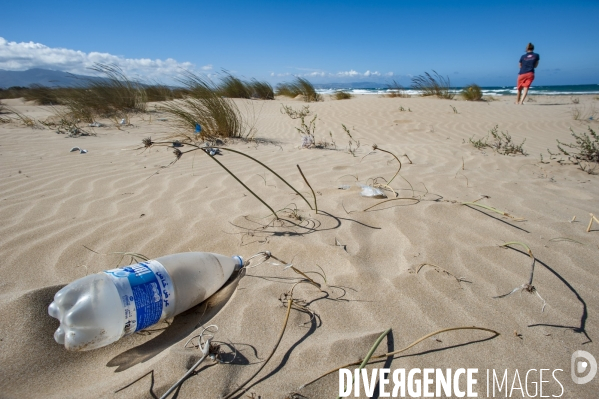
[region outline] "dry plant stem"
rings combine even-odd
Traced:
[[[530,275],[528,283],[525,283],[515,288],[511,291],[509,293],[498,296],[493,297],[494,299],[503,298],[508,296],[514,293],[519,290],[521,291],[525,290],[530,293],[534,293],[543,301],[542,312],[543,312],[546,305],[546,301],[542,298],[537,289],[532,285],[534,273],[534,268],[536,261],[535,257],[530,249],[526,244],[519,242],[507,242],[509,243],[502,244],[502,246],[519,245],[525,248],[532,260],[531,269]]]
[[[389,328],[386,330],[380,335],[371,348],[358,368],[358,370],[359,370],[363,369],[370,359],[375,351],[378,347],[383,339],[391,332],[391,328]],[[341,399],[341,396],[338,396],[337,399]],[[353,382],[353,375],[352,377],[352,384]]]
[[[532,261],[530,277],[528,283],[530,285],[532,285],[533,278],[534,272],[534,268],[536,260],[531,250],[526,244],[519,242],[509,242],[501,245],[501,246],[506,247],[512,245],[519,245],[525,248],[529,256],[531,257]]]
[[[293,291],[296,286],[302,282],[298,282],[291,287],[286,314],[282,327],[277,340],[274,347],[269,355],[254,374],[252,375],[237,388],[224,397],[223,399],[227,399],[233,396],[258,375],[258,374],[266,365],[273,356],[281,341],[287,325],[289,318],[293,302]]]
[[[389,151],[382,149],[375,144],[374,146],[373,144],[373,149],[377,149],[383,152],[387,153],[391,155],[398,161],[399,165],[398,171],[395,174],[387,183],[387,184],[391,184],[391,183],[394,179],[399,173],[401,169],[402,165],[401,160],[400,162],[399,158]]]
[[[278,178],[282,181],[297,194],[302,198],[311,209],[313,209],[311,205],[305,197],[277,173],[269,167],[260,161],[242,152],[235,150],[227,148],[221,147],[215,147],[222,150],[227,151],[233,152],[246,157],[261,165],[272,173]]]
[[[313,210],[312,206],[304,196],[277,173],[269,167],[257,159],[246,154],[242,152],[228,148],[222,147],[210,147],[213,148],[228,151],[241,155],[248,158],[257,163],[272,173],[278,178],[282,181],[305,201],[308,206]],[[200,150],[204,150],[196,144],[186,143],[195,148],[192,150],[186,151],[181,154],[184,154],[193,151]],[[157,142],[153,145],[171,145],[171,142]],[[230,174],[234,177],[247,189],[247,187],[242,183],[229,171],[225,168]],[[263,202],[265,201],[259,200],[263,203],[272,211],[272,208],[271,208]],[[259,199],[253,192],[251,193]],[[221,166],[223,165],[217,161]],[[216,160],[213,156],[212,158]],[[250,192],[252,191],[248,189]]]
[[[479,327],[471,326],[469,327],[457,327],[442,329],[426,335],[420,338],[404,348],[399,350],[372,357],[370,358],[373,360],[383,359],[404,352],[423,341],[438,334],[451,331],[460,330],[478,330],[490,332],[496,336],[500,335],[498,332],[490,329]],[[360,361],[358,361],[333,369],[325,373],[300,387],[301,389],[315,382],[324,377],[341,369],[360,364]]]
[[[414,205],[420,202],[420,200],[413,197],[397,197],[399,198],[394,198],[385,200],[377,203],[377,204],[371,206],[363,210],[363,212],[365,212],[381,204],[392,201],[401,200],[410,200],[417,201],[412,205]]]
[[[245,184],[234,174],[219,161],[216,158],[205,151],[203,151],[207,156],[216,162],[220,166],[228,173],[233,177],[247,190],[270,210],[276,219],[279,220],[279,218],[275,211],[264,201],[256,194]]]
[[[204,348],[202,348],[202,356],[181,378],[162,395],[160,399],[165,399],[177,388],[182,384],[184,380],[190,376],[209,354],[210,345],[212,338],[208,338]]]
[[[466,279],[456,277],[455,275],[443,268],[437,265],[428,263],[421,263],[416,271],[417,275],[421,269],[425,266],[430,266],[440,270],[451,276],[457,281],[460,286],[462,281],[468,282],[470,281],[464,280]]]
[[[599,223],[599,219],[598,219],[593,215],[595,214],[590,213],[591,218],[588,226],[586,232],[589,233],[592,227],[593,221]]]
[[[303,173],[298,163],[296,165],[303,179],[310,189],[313,195],[314,201],[314,205],[315,213],[318,214],[318,210],[316,196],[314,191],[310,184]]]
[[[515,221],[525,221],[526,219],[518,217],[513,216],[508,213],[489,206],[484,205],[473,202],[463,202],[462,205],[471,205],[481,207],[483,208],[502,215],[510,218],[514,220]]]

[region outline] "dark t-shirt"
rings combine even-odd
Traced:
[[[533,72],[534,74],[534,68],[536,63],[540,60],[540,56],[537,54],[533,52],[528,52],[520,58],[521,67],[519,73],[520,74],[528,73],[529,72]]]

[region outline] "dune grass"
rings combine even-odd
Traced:
[[[422,96],[435,96],[444,99],[454,99],[454,94],[450,92],[450,81],[448,77],[445,78],[433,70],[433,74],[425,73],[412,78],[412,88],[420,92]]]
[[[352,94],[346,91],[340,90],[336,91],[330,96],[334,99],[337,100],[351,99],[353,96]]]
[[[0,99],[11,99],[20,98],[24,96],[24,92],[29,89],[28,87],[18,86],[12,86],[6,89],[0,88]]]
[[[250,83],[247,84],[251,92],[251,97],[266,100],[274,100],[274,91],[272,86],[267,82],[263,81],[259,81],[253,78]]]
[[[155,83],[151,85],[145,85],[143,88],[145,92],[147,102],[158,102],[167,101],[179,98],[182,98],[184,94],[184,90],[178,89],[173,90],[171,87],[159,83]]]
[[[228,73],[224,73],[226,74],[221,78],[221,82],[218,86],[218,93],[222,96],[232,98],[242,98],[247,99],[251,98],[251,92],[248,87],[247,83],[236,77]]]
[[[271,85],[267,82],[253,79],[249,82],[244,81],[236,77],[225,71],[220,83],[218,86],[218,91],[221,96],[232,98],[237,98],[250,99],[252,98],[266,100],[274,100],[274,91]]]
[[[129,79],[116,64],[103,64],[97,63],[91,69],[103,76],[86,78],[76,87],[65,89],[57,89],[59,103],[66,106],[73,118],[92,123],[96,117],[122,118],[129,119],[129,113],[145,112],[147,100],[146,91],[140,83]]]
[[[194,132],[198,123],[202,129],[195,137],[183,132],[183,139],[191,139],[212,140],[218,138],[245,138],[249,133],[244,127],[243,118],[237,106],[231,99],[221,96],[220,88],[213,83],[201,77],[190,72],[185,72],[179,80],[186,89],[187,94],[184,98],[165,103],[158,108],[164,112],[171,115],[174,121],[174,126],[184,132]]]
[[[63,96],[68,89],[62,88],[51,88],[46,86],[34,84],[30,86],[27,90],[23,90],[23,98],[27,101],[32,101],[39,105],[61,105],[62,103],[59,97]]]
[[[276,95],[286,96],[289,97],[294,98],[301,95],[306,102],[314,102],[323,100],[321,95],[317,93],[314,87],[306,78],[296,77],[295,81],[288,83],[282,83],[278,85],[276,91]]]
[[[464,87],[460,93],[460,94],[465,100],[470,101],[481,101],[483,96],[481,88],[477,85],[475,84],[471,84],[465,87]]]
[[[393,83],[388,85],[387,92],[384,96],[391,98],[409,98],[410,96],[411,95],[407,94],[404,88],[394,80],[393,79]]]

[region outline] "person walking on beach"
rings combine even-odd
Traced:
[[[534,53],[534,45],[529,42],[526,49],[527,53],[520,58],[519,65],[520,69],[517,81],[517,93],[516,104],[523,104],[528,92],[529,88],[535,77],[535,68],[538,66],[540,58],[539,54]]]

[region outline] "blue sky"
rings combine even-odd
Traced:
[[[254,78],[275,83],[292,80],[294,76],[304,76],[314,83],[362,81],[388,82],[395,81],[409,87],[411,77],[433,69],[450,78],[453,85],[476,83],[482,86],[515,84],[519,58],[528,42],[533,42],[542,59],[534,82],[539,85],[599,83],[599,1],[419,1],[170,1],[48,1],[28,0],[4,2],[0,30],[0,69],[19,70],[37,67],[89,74],[88,67],[99,61],[117,63],[131,76],[171,83],[182,68],[213,76],[224,69],[242,78]]]

